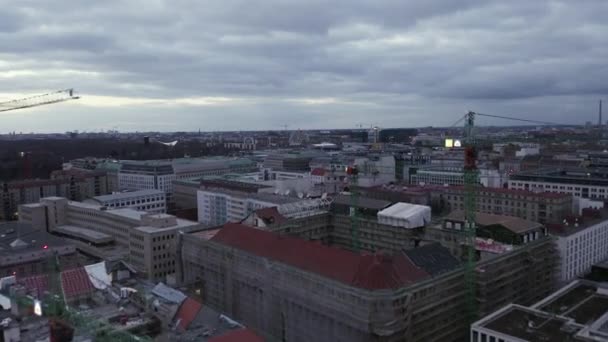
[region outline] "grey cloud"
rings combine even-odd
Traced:
[[[579,1],[499,1],[465,0],[404,1],[400,0],[272,1],[257,2],[237,0],[199,2],[191,0],[161,1],[94,1],[88,2],[23,0],[4,4],[9,14],[0,13],[0,73],[21,69],[35,72],[0,83],[0,92],[27,92],[67,85],[82,90],[82,94],[163,98],[211,96],[256,98],[247,105],[198,108],[209,117],[225,118],[227,114],[244,119],[233,122],[252,123],[278,121],[311,126],[315,121],[301,118],[321,118],[324,123],[347,126],[373,118],[379,124],[420,126],[453,122],[447,113],[463,112],[473,105],[484,106],[486,112],[503,112],[527,106],[541,117],[558,119],[559,109],[579,105],[586,111],[585,100],[607,94],[608,27],[605,21],[608,3],[600,0]],[[329,97],[339,99],[336,103],[314,106],[285,102],[286,98]],[[177,108],[171,118],[184,118],[184,128],[197,108]],[[147,112],[167,110],[134,107],[122,114],[134,118]],[[60,70],[72,70],[84,72],[75,76]],[[113,108],[98,108],[102,112],[120,111]]]

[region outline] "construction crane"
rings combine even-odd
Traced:
[[[479,176],[479,171],[477,167],[477,143],[475,135],[475,118],[479,116],[546,125],[561,125],[557,123],[487,114],[477,113],[470,111],[457,121],[453,126],[464,120],[464,165],[463,169],[465,194],[464,199],[464,215],[465,225],[463,230],[464,236],[464,245],[467,250],[464,271],[466,294],[467,318],[469,325],[475,321],[477,316],[476,281],[475,277],[476,251],[475,245],[476,239],[476,214],[477,208],[476,197],[477,189],[480,183]]]
[[[0,102],[0,112],[4,112],[9,111],[34,107],[51,104],[63,102],[65,101],[78,99],[81,97],[76,96],[73,89],[66,89],[44,94],[18,99],[2,102]]]
[[[475,143],[474,125],[476,113],[470,111],[465,115],[464,136],[464,188],[465,186],[464,210],[465,228],[464,226],[465,241],[465,245],[467,249],[467,258],[464,271],[466,290],[467,313],[468,323],[474,323],[477,311],[476,306],[475,266],[476,258],[475,240],[476,238],[476,188],[479,183],[479,172],[477,168],[477,153]]]
[[[351,202],[350,205],[351,208],[349,213],[351,222],[351,245],[352,249],[356,252],[360,252],[359,226],[358,209],[359,196],[358,183],[358,169],[356,165],[352,167],[347,167],[346,172],[350,179],[349,187],[350,197]]]

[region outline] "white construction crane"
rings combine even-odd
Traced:
[[[0,112],[2,112],[33,107],[50,104],[71,100],[78,99],[81,97],[74,95],[74,89],[65,89],[45,94],[38,95],[20,99],[12,100],[4,102],[0,102]]]

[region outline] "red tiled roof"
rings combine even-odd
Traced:
[[[189,297],[185,300],[184,300],[178,311],[176,315],[176,319],[179,320],[178,327],[182,330],[186,330],[190,324],[196,317],[200,310],[202,306],[199,302]]]
[[[92,293],[95,289],[91,282],[89,277],[83,266],[78,268],[76,268],[64,271],[61,274],[61,285],[63,289],[64,297],[69,300],[70,299],[82,295],[86,295]]]
[[[380,255],[362,255],[338,248],[328,246],[293,237],[285,236],[234,223],[230,223],[223,226],[211,241],[227,245],[263,257],[283,263],[311,272],[357,287],[371,290],[403,287],[407,285],[429,277],[428,273],[415,265],[401,253],[391,257]]]
[[[312,176],[324,176],[326,174],[326,170],[322,168],[316,168],[312,170],[311,173]]]
[[[283,216],[283,215],[279,213],[277,207],[270,207],[268,208],[264,208],[256,210],[255,212],[257,216],[265,221],[265,223],[270,224],[281,224],[289,220]]]
[[[264,342],[265,340],[250,329],[243,328],[241,329],[233,330],[219,336],[213,337],[208,340],[208,342]]]
[[[18,279],[17,282],[25,287],[29,293],[31,293],[40,298],[43,296],[44,292],[49,289],[49,280],[47,275],[38,275],[36,276],[32,276]]]

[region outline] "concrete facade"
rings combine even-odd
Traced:
[[[64,198],[57,197],[43,198],[39,204],[24,205],[20,207],[20,219],[24,222],[30,223],[41,229],[79,241],[88,236],[87,244],[89,249],[93,243],[98,243],[98,235],[102,235],[100,248],[110,243],[127,251],[128,261],[147,278],[153,280],[165,280],[167,275],[174,274],[175,267],[174,263],[176,250],[175,239],[178,231],[189,231],[199,227],[196,222],[182,220],[166,214],[151,214],[126,208],[122,209],[105,210],[102,206],[70,201]],[[91,230],[99,234],[91,234]]]

